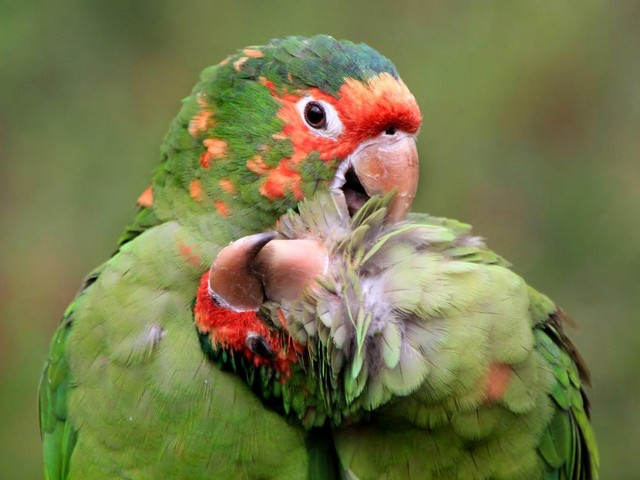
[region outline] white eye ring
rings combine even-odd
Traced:
[[[310,96],[306,96],[297,102],[296,107],[300,113],[305,124],[314,135],[326,138],[337,139],[343,130],[343,125],[334,107],[330,103],[319,100],[317,100]],[[325,116],[325,124],[320,128],[310,125],[306,118],[306,111],[307,105],[312,102],[317,104],[324,110]]]

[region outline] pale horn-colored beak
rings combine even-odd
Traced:
[[[419,160],[414,136],[399,131],[392,135],[384,133],[359,147],[350,157],[351,164],[362,186],[369,197],[376,195],[383,196],[395,189],[396,195],[391,204],[389,213],[387,217],[387,223],[393,223],[403,220],[410,210],[417,191],[419,171]]]
[[[274,239],[277,235],[274,231],[244,237],[230,244],[220,252],[211,266],[209,274],[209,295],[221,306],[236,312],[257,311],[266,298],[276,301],[291,301],[299,297],[307,286],[313,285],[316,278],[324,276],[328,267],[328,254],[320,242],[312,239],[280,240]]]
[[[262,278],[253,271],[253,264],[256,257],[263,247],[277,236],[277,232],[266,232],[244,237],[230,244],[221,251],[212,264],[209,274],[209,294],[218,304],[235,312],[257,311],[264,300],[264,288],[262,284]]]
[[[279,302],[295,300],[300,297],[305,288],[314,284],[316,278],[323,277],[328,270],[329,258],[327,251],[320,241],[312,239],[280,240],[276,239],[268,243],[257,255],[253,266],[254,270],[262,279],[266,294],[269,299]]]
[[[285,240],[274,240],[278,234],[271,232],[244,237],[224,248],[217,256],[210,270],[209,279],[209,293],[222,306],[238,312],[258,310],[265,299],[265,289],[268,298],[278,301],[296,299],[307,286],[313,285],[315,279],[324,276],[328,267],[328,255],[321,243],[311,239]],[[418,182],[418,157],[414,136],[401,132],[391,135],[383,134],[360,145],[340,167],[333,185],[334,189],[344,188],[345,198],[349,189],[345,175],[351,168],[361,184],[357,189],[361,192],[363,188],[367,196],[382,195],[395,191],[386,219],[387,224],[403,220],[409,211],[416,193]],[[352,204],[358,207],[366,201],[363,194],[351,191]]]

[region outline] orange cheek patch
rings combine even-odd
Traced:
[[[227,142],[223,140],[215,138],[210,138],[203,140],[203,144],[207,149],[200,157],[200,163],[203,168],[207,169],[211,167],[211,162],[217,160],[221,159],[226,157]]]
[[[153,203],[153,194],[152,189],[153,188],[149,187],[148,188],[144,190],[142,194],[138,197],[137,204],[141,206],[141,207],[148,208],[152,207]]]
[[[229,214],[229,208],[227,204],[223,201],[219,200],[215,200],[215,207],[218,213],[222,216],[227,217]]]
[[[262,175],[268,171],[269,171],[270,167],[265,163],[261,155],[257,155],[252,158],[248,160],[246,165],[248,170],[258,175]]]
[[[283,159],[277,167],[269,172],[266,179],[260,188],[260,193],[268,199],[273,200],[283,197],[288,189],[291,191],[298,202],[304,197],[300,186],[301,178],[300,174],[291,168],[287,159]]]
[[[259,81],[262,85],[266,86],[269,90],[271,95],[276,98],[279,98],[274,84],[271,80],[266,79],[265,77],[259,77]]]
[[[236,60],[233,64],[235,71],[238,72],[242,69],[242,67],[246,61],[250,58],[248,57],[241,57],[240,59]]]
[[[223,158],[226,156],[227,142],[223,140],[215,138],[211,138],[203,140],[203,145],[206,147],[211,159],[215,160]]]
[[[202,132],[206,131],[213,124],[212,117],[212,112],[209,110],[202,110],[195,115],[191,120],[189,124],[188,130],[190,135],[195,138]]]
[[[254,58],[260,58],[264,55],[262,51],[255,49],[244,49],[243,52],[247,57]]]
[[[213,114],[206,100],[207,96],[204,92],[199,92],[196,96],[196,100],[201,109],[191,120],[188,127],[188,131],[193,138],[197,137],[200,133],[205,131],[215,123],[213,119]]]
[[[190,182],[189,191],[190,195],[195,201],[202,202],[204,199],[204,192],[201,183],[199,179],[195,179]]]
[[[208,169],[211,167],[211,157],[210,152],[206,151],[204,152],[203,152],[199,159],[200,163],[203,168]]]
[[[498,363],[492,363],[489,367],[489,369],[486,380],[487,394],[487,401],[492,402],[500,399],[506,392],[508,388],[511,376],[513,371],[509,365]]]
[[[233,194],[235,192],[235,188],[233,184],[230,180],[226,179],[223,179],[219,181],[219,185],[221,189],[225,192],[229,194]]]

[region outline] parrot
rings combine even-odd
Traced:
[[[204,70],[166,134],[151,184],[138,198],[136,215],[119,240],[114,255],[88,275],[53,336],[39,386],[39,415],[46,479],[249,478],[597,478],[598,458],[583,384],[588,383],[587,367],[563,331],[564,312],[521,280],[462,223],[409,213],[418,187],[417,135],[422,119],[419,107],[391,61],[366,45],[320,36],[287,38],[245,48]]]
[[[299,395],[307,410],[303,424],[329,421],[343,479],[401,478],[438,479],[460,478],[505,479],[596,479],[599,462],[596,441],[590,421],[589,403],[581,383],[589,383],[589,373],[584,361],[563,330],[563,324],[571,321],[565,312],[511,271],[509,262],[488,249],[483,239],[473,234],[470,226],[453,220],[412,213],[402,222],[388,222],[393,194],[372,197],[352,216],[342,191],[321,192],[284,216],[268,242],[245,239],[228,245],[214,264],[198,302],[238,301],[226,286],[231,274],[259,280],[265,289],[259,314],[284,351],[293,348],[308,377],[314,378],[315,388]],[[309,398],[319,397],[323,408]]]
[[[87,276],[53,335],[40,382],[38,402],[46,479],[261,478],[331,478],[337,474],[336,458],[327,428],[307,429],[291,417],[303,411],[300,398],[291,392],[313,391],[316,385],[301,372],[294,349],[276,350],[280,338],[272,337],[255,313],[218,305],[216,326],[207,324],[195,310],[198,291],[214,260],[230,242],[256,234],[267,240],[278,218],[305,198],[332,187],[340,179],[345,179],[343,189],[354,213],[368,196],[396,192],[391,215],[401,220],[410,208],[417,186],[418,160],[415,139],[422,120],[418,104],[390,60],[368,46],[321,35],[308,38],[297,36],[274,40],[263,46],[250,46],[203,70],[195,87],[184,100],[160,147],[160,158],[149,187],[138,197],[136,214],[119,239],[114,254]],[[260,284],[235,285],[248,299]]]

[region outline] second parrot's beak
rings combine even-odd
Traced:
[[[394,223],[405,218],[410,209],[417,190],[419,167],[418,155],[414,136],[397,130],[392,134],[384,133],[370,140],[364,142],[340,165],[332,186],[335,190],[340,189],[344,194],[351,215],[356,212],[372,195],[383,195],[395,190],[395,196],[390,206],[387,222]]]

